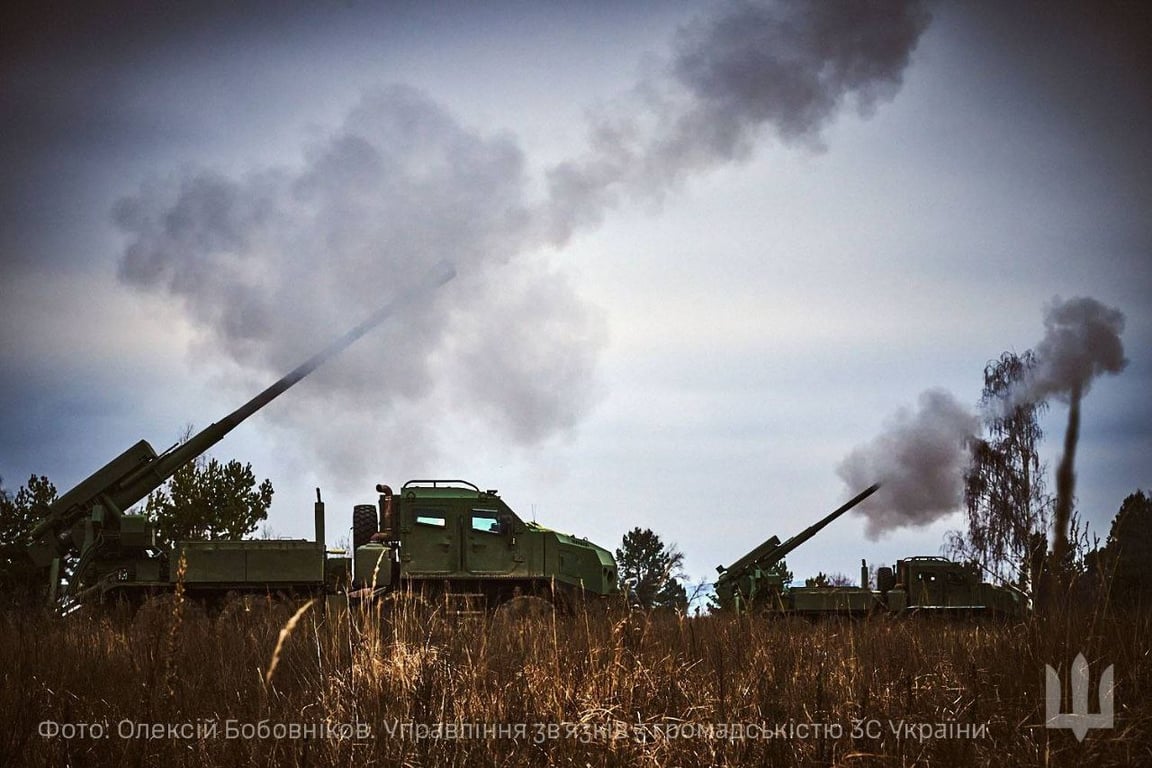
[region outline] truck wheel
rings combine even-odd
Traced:
[[[355,505],[353,512],[352,537],[353,552],[369,542],[372,535],[378,532],[379,526],[376,507],[372,505]]]

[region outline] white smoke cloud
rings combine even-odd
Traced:
[[[942,390],[931,390],[921,393],[917,410],[901,409],[889,420],[884,431],[870,443],[853,450],[837,469],[837,473],[849,488],[860,489],[877,482],[882,484],[879,490],[853,510],[867,517],[866,535],[875,541],[882,533],[898,527],[913,527],[927,525],[955,511],[963,500],[963,478],[969,459],[968,443],[979,431],[979,419],[949,393]]]
[[[122,279],[133,285],[166,292],[182,300],[189,314],[231,358],[271,379],[286,372],[378,306],[409,291],[446,259],[455,265],[459,277],[369,335],[335,365],[316,372],[319,387],[296,390],[294,408],[276,411],[282,419],[322,437],[319,452],[334,469],[358,470],[362,452],[348,446],[377,443],[381,434],[403,434],[389,450],[434,455],[435,438],[423,419],[409,419],[396,410],[437,399],[440,382],[451,382],[457,410],[481,409],[489,415],[488,424],[529,445],[573,425],[593,400],[596,353],[604,338],[597,313],[582,304],[569,280],[523,255],[532,247],[523,156],[512,138],[477,136],[418,91],[400,86],[368,92],[334,135],[309,150],[301,170],[274,169],[239,179],[203,172],[146,187],[139,195],[120,201],[115,220],[132,238],[119,267]],[[532,329],[546,329],[548,342],[535,344],[530,355],[517,354],[511,344]]]
[[[362,473],[366,446],[395,433],[386,450],[421,459],[435,455],[434,417],[448,411],[482,420],[519,445],[532,445],[573,427],[597,398],[596,363],[606,335],[598,312],[584,304],[568,278],[539,257],[543,249],[562,244],[575,229],[596,224],[621,196],[663,196],[686,174],[747,157],[766,125],[783,141],[819,147],[821,130],[849,103],[865,114],[896,91],[927,16],[916,2],[870,2],[835,7],[819,1],[764,5],[740,2],[682,29],[666,66],[593,122],[588,149],[577,158],[548,169],[545,195],[530,199],[529,165],[513,136],[481,136],[417,90],[399,85],[368,92],[332,135],[307,149],[302,168],[273,168],[238,178],[200,170],[149,184],[117,205],[114,219],[129,238],[119,276],[130,285],[175,296],[213,344],[238,363],[271,378],[285,372],[371,310],[422,280],[443,259],[455,264],[457,279],[375,331],[335,365],[320,370],[278,417],[307,431],[330,472]]]

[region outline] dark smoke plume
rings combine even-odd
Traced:
[[[1125,316],[1117,309],[1108,307],[1093,298],[1079,297],[1065,301],[1057,297],[1046,307],[1044,321],[1045,335],[1035,348],[1037,365],[1030,377],[1014,394],[1013,400],[1033,402],[1054,396],[1067,402],[1087,394],[1094,379],[1104,374],[1118,374],[1127,364],[1121,339],[1125,324]]]
[[[1073,392],[1069,402],[1069,411],[1064,443],[1064,451],[1056,472],[1057,497],[1053,524],[1054,528],[1053,553],[1057,563],[1061,562],[1069,545],[1069,531],[1075,488],[1075,455],[1079,437],[1080,421],[1080,402],[1081,396],[1079,392]]]
[[[880,490],[856,508],[857,513],[867,516],[866,535],[874,541],[882,533],[898,527],[927,525],[955,511],[963,499],[963,476],[969,460],[968,444],[980,428],[978,418],[945,390],[930,390],[921,394],[916,412],[903,409],[892,418],[883,433],[867,445],[856,448],[838,467],[837,472],[849,488],[861,488],[876,482],[882,483]]]
[[[1046,309],[1044,322],[1046,334],[1035,350],[1038,363],[1033,376],[1014,393],[1014,400],[1034,401],[1054,396],[1070,404],[1064,443],[1064,451],[1056,473],[1057,494],[1054,522],[1053,554],[1059,562],[1068,547],[1068,532],[1075,490],[1075,455],[1080,431],[1080,400],[1089,390],[1094,379],[1101,375],[1120,373],[1127,364],[1120,336],[1125,327],[1125,317],[1118,309],[1110,308],[1091,298],[1079,297],[1063,301],[1057,297]]]
[[[602,323],[566,278],[539,255],[544,248],[562,244],[577,228],[597,223],[620,196],[661,197],[687,173],[747,157],[765,125],[783,141],[818,147],[822,129],[848,104],[865,114],[896,91],[927,16],[916,2],[792,2],[769,6],[741,2],[681,30],[662,75],[647,79],[593,121],[589,148],[576,159],[548,170],[544,198],[531,198],[529,165],[512,136],[480,136],[418,91],[400,85],[367,93],[334,134],[307,149],[302,165],[235,177],[203,171],[152,183],[117,205],[115,220],[130,239],[119,268],[124,282],[178,298],[211,347],[220,349],[260,380],[288,370],[369,309],[407,291],[443,259],[454,264],[459,278],[364,340],[356,351],[303,385],[291,410],[276,409],[277,417],[314,435],[329,470],[358,473],[369,456],[403,454],[417,464],[435,454],[435,417],[449,413],[495,428],[519,445],[531,445],[574,426],[594,400],[596,359],[603,342]]]
[[[969,442],[979,431],[979,419],[947,393],[937,390],[921,394],[919,410],[914,414],[901,410],[885,432],[869,445],[857,449],[838,467],[838,473],[850,489],[876,482],[884,483],[879,491],[855,509],[868,517],[866,533],[871,538],[896,527],[926,525],[957,510],[963,501],[963,482],[970,455]],[[1124,314],[1089,298],[1077,298],[1066,301],[1054,300],[1045,310],[1046,335],[1035,349],[1037,363],[1032,374],[1007,400],[1017,404],[1055,396],[1070,402],[1069,421],[1061,463],[1057,471],[1056,548],[1061,547],[1061,530],[1066,534],[1074,485],[1074,458],[1079,431],[1080,399],[1099,374],[1120,372],[1127,363],[1119,336],[1124,326]]]
[[[930,18],[920,2],[878,1],[843,3],[814,2],[732,3],[714,17],[699,20],[679,30],[671,60],[660,75],[640,82],[626,100],[617,102],[594,116],[588,154],[557,166],[549,172],[553,239],[562,243],[576,226],[597,221],[621,194],[659,200],[688,174],[750,157],[755,143],[768,131],[785,143],[822,148],[822,130],[849,104],[867,117],[880,101],[894,97],[916,45]]]

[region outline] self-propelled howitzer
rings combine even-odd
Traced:
[[[812,538],[829,524],[862,502],[881,486],[874,484],[820,520],[784,542],[774,535],[728,567],[718,566],[719,577],[715,585],[716,595],[721,606],[739,611],[758,605],[779,609],[784,586],[782,577],[770,570],[793,551]]]
[[[25,583],[31,576],[47,578],[49,602],[55,603],[62,576],[62,564],[69,555],[78,557],[67,582],[67,594],[75,595],[79,589],[93,586],[92,562],[100,561],[97,578],[113,576],[117,563],[140,562],[141,556],[156,550],[153,524],[142,515],[126,515],[126,510],[145,499],[181,468],[203,454],[249,417],[395,313],[399,308],[452,279],[456,272],[447,264],[403,297],[384,306],[243,405],[179,445],[158,454],[145,439],[138,442],[41,510],[43,516],[31,532],[23,552],[8,556],[6,565]]]

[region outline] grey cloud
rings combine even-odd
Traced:
[[[927,525],[955,511],[962,504],[964,475],[969,462],[969,442],[980,430],[979,418],[947,392],[935,389],[922,394],[917,412],[902,410],[892,419],[885,431],[870,444],[856,449],[842,462],[837,472],[850,488],[860,488],[877,481],[884,483],[880,491],[856,509],[868,518],[866,533],[872,538],[897,527]],[[1033,376],[1014,393],[1012,400],[1045,398],[1054,395],[1073,401],[1064,452],[1057,478],[1058,494],[1066,506],[1070,501],[1074,480],[1073,467],[1079,423],[1079,399],[1097,375],[1122,371],[1127,362],[1119,336],[1124,327],[1124,314],[1089,298],[1077,298],[1066,301],[1056,299],[1045,309],[1045,336],[1036,347],[1037,365]]]
[[[594,120],[587,154],[549,170],[547,196],[529,200],[525,158],[512,136],[479,136],[417,90],[396,86],[369,92],[330,138],[310,148],[300,169],[277,168],[237,178],[202,171],[151,184],[118,204],[114,218],[130,240],[120,264],[121,279],[142,289],[166,292],[184,302],[189,313],[236,362],[271,373],[284,371],[322,344],[355,307],[367,309],[402,293],[444,258],[456,265],[460,279],[372,336],[372,352],[360,351],[338,369],[317,372],[325,391],[324,407],[296,409],[292,418],[331,436],[328,457],[343,453],[349,434],[334,435],[338,414],[357,414],[350,430],[397,423],[397,398],[425,403],[451,396],[456,407],[477,414],[521,444],[534,444],[575,425],[596,397],[595,366],[604,335],[596,313],[581,302],[573,285],[530,255],[598,222],[622,193],[662,196],[682,174],[743,156],[766,123],[784,140],[817,143],[822,128],[850,101],[864,112],[895,90],[927,17],[917,3],[868,3],[835,14],[820,3],[794,3],[766,8],[742,2],[682,30],[663,78],[641,82],[629,95],[625,110]],[[404,442],[435,442],[424,433]]]
[[[838,466],[837,473],[849,488],[860,490],[875,482],[883,483],[880,490],[856,508],[856,513],[867,517],[866,535],[874,540],[883,533],[899,527],[927,525],[955,511],[960,505],[963,495],[963,475],[969,460],[968,443],[979,430],[979,422],[976,416],[945,390],[930,390],[921,394],[917,410],[902,409],[891,418],[882,434],[866,445],[857,448]]]
[[[369,92],[334,135],[308,150],[302,169],[272,169],[238,179],[207,172],[152,183],[117,205],[114,218],[130,239],[120,264],[121,279],[140,288],[165,292],[181,300],[191,315],[234,360],[273,376],[288,370],[374,307],[404,295],[444,260],[454,263],[460,277],[370,336],[336,366],[317,372],[324,391],[283,418],[328,436],[325,455],[346,468],[348,433],[399,422],[393,410],[401,401],[433,399],[440,381],[451,381],[459,409],[504,414],[493,423],[529,445],[571,426],[590,403],[598,336],[594,317],[576,297],[572,286],[541,266],[524,264],[523,252],[531,244],[522,153],[511,138],[478,136],[418,91],[398,86]],[[561,331],[525,355],[507,347],[509,340],[548,328]],[[435,443],[431,435],[409,432],[404,442]],[[526,312],[510,315],[503,308],[510,299]],[[339,414],[355,414],[352,425]]]
[[[794,2],[769,5],[740,3],[715,19],[693,24],[682,31],[671,71],[693,97],[692,107],[681,117],[674,146],[701,141],[712,156],[725,159],[737,155],[757,126],[767,123],[785,141],[812,141],[849,99],[863,113],[868,113],[879,100],[890,98],[898,88],[911,53],[928,22],[928,14],[918,2],[876,2],[839,4]],[[713,127],[698,137],[696,130],[707,124]]]
[[[688,173],[747,158],[766,127],[784,142],[819,148],[823,129],[850,103],[867,116],[881,100],[893,97],[929,16],[919,2],[878,2],[839,4],[804,2],[761,4],[739,2],[681,29],[663,75],[642,81],[628,96],[596,115],[590,135],[591,152],[581,158],[559,164],[548,173],[553,205],[552,237],[562,243],[576,227],[595,221],[624,193],[660,199]]]
[[[1125,315],[1117,309],[1108,307],[1090,297],[1077,297],[1064,301],[1057,297],[1046,308],[1044,317],[1045,335],[1035,348],[1038,366],[1023,392],[1016,396],[1030,399],[1044,399],[1052,395],[1067,399],[1086,394],[1095,378],[1104,374],[1119,374],[1128,364],[1120,337],[1125,328]]]

